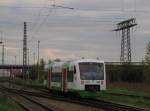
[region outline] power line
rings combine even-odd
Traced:
[[[47,9],[55,7],[59,8],[70,9],[75,9],[70,7],[58,5],[52,4],[54,5],[49,5],[52,7],[48,7],[44,6],[45,7],[41,6],[4,6],[0,5],[0,8],[33,8],[38,9],[36,8],[45,9],[43,8]]]
[[[52,10],[53,9],[49,10],[47,17],[46,15],[45,17],[42,22],[41,22],[33,33],[33,35],[31,35],[31,38],[34,38],[36,33],[40,31],[39,30],[43,27],[42,26],[44,23],[44,21],[45,23],[50,15],[51,12],[52,14]]]
[[[57,7],[65,9],[69,9],[73,10],[74,8],[62,6],[60,5],[56,5],[55,2],[56,4],[55,0],[53,1],[53,5],[51,5],[53,8],[53,9],[50,9],[49,8],[48,15],[45,16],[45,17],[39,26],[35,31],[33,35],[33,36],[30,37],[34,38],[34,34],[38,32],[42,27],[43,24],[46,23],[48,18],[53,11],[53,10],[54,9],[56,8]]]
[[[43,8],[41,8],[40,7],[39,13],[38,13],[36,21],[37,21],[36,23],[35,21],[35,24],[32,29],[32,30],[36,27],[38,20],[39,21],[41,14]],[[45,0],[43,4],[43,7],[45,6],[46,0]]]
[[[0,8],[36,8],[34,9],[38,8],[42,9],[40,8],[48,8],[49,10],[50,7],[43,6],[45,7],[41,6],[4,6],[0,5]],[[54,6],[52,5],[51,5],[52,7]]]
[[[32,33],[34,34],[30,36],[33,38],[34,38],[34,36],[40,29],[44,23],[50,15],[50,12],[51,14],[53,9],[54,9],[54,7],[50,9],[49,8],[48,15],[46,15],[44,19],[39,25],[40,26],[36,25],[37,26],[38,26],[34,32]],[[41,9],[38,16],[40,17],[41,13]],[[55,5],[55,0],[53,1],[54,3]]]
[[[28,9],[30,8],[33,9],[31,8],[35,9],[33,8],[38,9],[53,9],[54,6],[56,9],[62,8],[65,9],[70,9],[75,10],[73,9],[77,10],[77,9],[65,6],[57,5],[49,5],[52,7],[48,7],[44,6],[45,7],[41,6],[34,6],[36,7],[32,6],[0,6],[0,8],[15,8],[13,9],[17,8],[21,8],[24,9],[22,8]],[[103,9],[102,11],[102,9],[98,11],[101,12],[112,12],[110,13],[119,12],[136,12],[140,13],[141,11],[141,13],[146,12],[144,13],[150,12],[150,10],[137,10],[137,8],[131,9],[133,10],[125,10],[124,8],[120,10],[112,10],[114,9],[107,10]],[[137,7],[137,5],[135,6]]]
[[[67,9],[69,9],[73,10],[74,8],[63,6],[59,5],[55,5],[55,4],[51,6],[56,7]]]

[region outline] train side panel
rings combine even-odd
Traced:
[[[102,91],[106,90],[106,75],[105,66],[104,62],[96,60],[78,60],[80,61],[75,61],[71,63],[60,63],[55,65],[55,63],[51,68],[51,70],[49,76],[48,75],[49,79],[48,80],[49,88],[53,90],[57,90],[63,92],[81,92],[82,94],[84,93],[87,97],[87,95],[89,96],[97,94],[99,92],[104,92]],[[96,67],[100,69],[98,70],[104,70],[102,71],[103,75],[103,78],[101,79],[94,78],[98,76],[94,76],[95,74],[99,74],[100,73],[92,72],[82,72],[80,67],[79,64],[82,63],[84,67],[87,68],[88,64],[91,67]],[[93,78],[89,79],[83,79],[83,77],[81,77],[81,73],[86,75],[87,76],[88,74]],[[100,68],[99,67],[103,66],[104,67]],[[94,69],[91,70],[94,71]]]

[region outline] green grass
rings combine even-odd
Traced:
[[[5,96],[0,96],[0,111],[21,111],[21,108],[7,97]]]
[[[115,102],[124,104],[134,106],[145,108],[150,108],[150,100],[146,100],[142,98],[136,98],[126,97],[120,96],[122,97],[118,96],[106,95],[104,95],[100,97],[102,99]]]
[[[110,85],[110,86],[107,87],[107,89],[106,93],[108,92],[109,93],[118,93],[130,95],[141,96],[142,97],[134,97],[135,98],[131,97],[123,96],[118,96],[106,94],[104,95],[99,97],[99,98],[103,98],[102,99],[111,101],[124,104],[131,105],[144,108],[150,108],[150,100],[149,100],[142,98],[143,97],[142,96],[146,96],[150,97],[150,94],[147,92],[145,92],[141,90],[140,91],[135,89],[130,89],[130,90],[126,88],[116,88],[115,86],[115,88]]]
[[[110,86],[109,86],[107,90],[108,93],[119,93],[131,95],[140,96],[146,96],[150,97],[150,93],[142,91],[143,90],[138,91],[140,90],[134,90],[136,89],[132,90],[131,90],[124,88],[114,88]]]
[[[0,81],[4,80],[8,80],[10,78],[8,77],[0,77]]]
[[[91,97],[89,98],[94,97],[100,96],[99,97],[106,95],[106,92],[104,91],[98,92],[100,91],[95,92],[85,91],[78,91],[78,93],[80,96],[81,97],[86,98]]]
[[[132,90],[131,88],[130,90],[126,88],[116,88],[115,86],[115,88],[110,85],[110,86],[107,87],[107,89],[106,93],[99,93],[95,95],[95,93],[88,92],[82,91],[80,91],[80,95],[82,95],[82,97],[88,97],[89,95],[93,97],[96,97],[97,95],[100,96],[96,98],[100,98],[106,100],[120,103],[129,105],[138,106],[136,107],[150,108],[150,100],[143,99],[142,97],[132,98],[133,97],[120,96],[122,97],[118,96],[115,96],[107,94],[107,92],[114,93],[119,93],[131,95],[140,96],[146,96],[150,97],[150,94],[145,92],[141,90],[140,91],[135,89]],[[37,81],[33,81],[29,80],[28,81],[24,81],[20,79],[16,79],[16,82],[19,83],[28,85],[39,86],[46,86],[42,83],[44,82]]]
[[[47,85],[42,82],[44,81],[32,80],[24,80],[17,78],[16,77],[15,82],[21,85],[27,85],[40,86],[45,86]]]

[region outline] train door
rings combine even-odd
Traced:
[[[62,76],[63,80],[62,83],[63,81],[62,85],[62,88],[63,92],[67,92],[67,69],[65,68],[64,67],[62,72],[63,78]]]

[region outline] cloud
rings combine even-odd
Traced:
[[[22,48],[23,44],[21,40],[23,39],[23,22],[26,21],[28,22],[28,46],[30,49],[30,57],[33,58],[33,53],[35,52],[37,56],[37,40],[41,40],[40,47],[41,55],[46,61],[50,58],[59,58],[66,59],[86,57],[93,58],[99,57],[106,61],[119,61],[120,53],[120,47],[121,37],[116,36],[115,32],[111,32],[116,27],[116,23],[123,20],[133,17],[137,18],[138,25],[132,37],[132,41],[133,61],[140,61],[144,57],[146,44],[150,40],[149,36],[150,32],[149,30],[150,24],[149,20],[150,16],[150,11],[149,4],[150,6],[150,1],[146,0],[123,0],[104,0],[88,0],[84,1],[78,0],[56,0],[56,4],[67,6],[75,8],[75,10],[69,10],[65,9],[57,8],[52,9],[51,4],[53,4],[53,0],[49,1],[50,0],[6,0],[4,1],[0,1],[0,17],[1,15],[0,22],[1,26],[0,28],[4,33],[4,37],[6,42],[7,50],[6,54],[10,57],[15,55],[19,48],[20,53],[18,57],[19,59],[18,63],[22,63]],[[3,7],[2,6],[23,7],[25,8],[13,8]],[[50,7],[50,9],[46,8],[31,8],[34,7]]]

